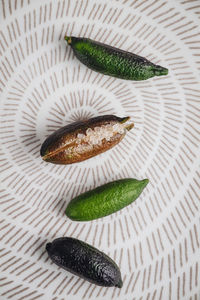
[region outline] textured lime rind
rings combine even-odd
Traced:
[[[63,237],[55,239],[52,243],[46,243],[46,249],[51,260],[56,264],[62,268],[92,283],[96,284],[100,286],[104,286],[108,287],[115,286],[121,288],[123,284],[121,277],[121,273],[119,268],[117,265],[109,256],[90,245],[80,240],[74,238],[68,237]]]
[[[130,178],[128,179],[124,179],[111,182],[96,188],[94,190],[88,191],[71,200],[66,209],[66,214],[70,219],[78,221],[87,221],[97,219],[111,214],[125,207],[131,203],[138,198],[149,181],[148,179],[140,180]]]
[[[145,80],[155,76],[168,75],[168,69],[161,66],[155,64],[151,62],[145,58],[132,53],[124,51],[120,49],[85,38],[70,37],[66,36],[65,39],[72,48],[76,57],[84,64],[88,67],[96,71],[107,75],[129,80]]]

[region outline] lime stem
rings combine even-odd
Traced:
[[[72,40],[71,37],[65,36],[64,39],[68,42],[66,43],[71,44]]]

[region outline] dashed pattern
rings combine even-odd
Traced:
[[[0,33],[0,45],[1,141],[0,153],[1,179],[0,204],[1,208],[0,231],[0,299],[50,299],[54,300],[71,299],[122,299],[128,300],[193,299],[198,300],[200,295],[199,268],[200,237],[199,198],[200,187],[199,182],[199,101],[200,97],[199,80],[200,65],[199,56],[199,1],[184,1],[173,3],[169,1],[144,1],[120,0],[104,1],[78,0],[40,1],[23,0],[7,1],[1,0],[0,5],[1,28]],[[135,126],[115,148],[86,162],[69,166],[50,165],[42,161],[39,153],[41,145],[45,138],[57,129],[72,122],[103,114],[113,114],[121,116],[130,116]],[[140,82],[123,81],[94,72],[79,63],[63,39],[65,34],[88,37],[141,55],[156,63],[169,68],[169,75]],[[61,236],[72,236],[88,242],[111,256],[120,267],[124,284],[122,289],[95,286],[55,266],[46,255],[45,243]],[[149,178],[150,183],[136,202],[120,211],[105,218],[85,223],[73,222],[66,218],[64,211],[69,200],[79,194],[104,183],[124,177]]]

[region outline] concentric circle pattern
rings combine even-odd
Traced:
[[[27,300],[42,299],[61,300],[94,299],[151,300],[200,299],[200,220],[199,216],[200,172],[199,168],[200,122],[200,6],[198,0],[185,1],[89,0],[60,0],[56,1],[16,0],[0,0],[0,49],[1,143],[0,152],[1,156],[0,237],[0,299]],[[82,163],[66,166],[54,165],[43,162],[39,153],[42,142],[50,133],[71,122],[105,114],[114,114],[120,116],[130,116],[135,125],[120,144],[107,152]],[[65,34],[88,37],[140,55],[169,69],[169,75],[140,82],[125,81],[96,73],[87,68],[76,59],[64,40]],[[111,256],[120,267],[124,284],[122,289],[98,287],[74,276],[51,263],[45,250],[46,242],[62,236],[72,236],[88,242]],[[148,178],[151,182],[136,202],[116,214],[91,222],[72,222],[65,216],[64,211],[69,200],[82,192],[112,180],[125,177]]]

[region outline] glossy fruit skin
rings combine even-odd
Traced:
[[[104,217],[118,211],[123,208],[130,204],[139,197],[143,190],[149,182],[149,179],[139,180],[131,178],[127,178],[107,183],[107,184],[98,187],[93,190],[88,191],[76,197],[70,201],[66,209],[66,214],[71,220],[78,221],[88,221]]]
[[[46,249],[50,258],[51,258],[54,263],[66,270],[90,282],[98,285],[103,286],[109,287],[114,286],[121,288],[123,284],[122,282],[120,270],[114,261],[104,253],[84,242],[74,238],[68,237],[64,237],[53,240],[55,241],[46,245]]]
[[[167,75],[169,70],[159,65],[154,64],[145,58],[132,53],[128,52],[122,50],[87,38],[75,37],[70,37],[66,36],[65,39],[72,48],[75,55],[80,61],[88,67],[95,71],[111,76],[123,79],[136,81],[145,80],[155,76]]]
[[[119,143],[124,137],[125,133],[121,134],[117,134],[109,141],[104,140],[101,145],[93,145],[90,148],[90,144],[85,143],[83,148],[81,152],[77,149],[79,145],[76,142],[78,134],[85,134],[88,128],[94,129],[96,127],[100,127],[109,124],[122,124],[129,120],[129,117],[122,118],[112,115],[105,115],[92,118],[88,120],[75,122],[61,128],[50,135],[43,143],[41,147],[40,154],[44,161],[56,164],[70,164],[80,162],[95,156],[104,152],[110,149]],[[133,124],[127,124],[127,130],[130,130],[133,126]]]

